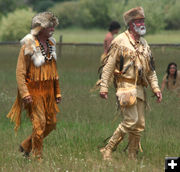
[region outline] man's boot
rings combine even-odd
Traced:
[[[140,136],[132,135],[134,134],[129,134],[129,140],[128,151],[128,155],[129,159],[134,160],[138,159],[137,158],[138,150],[139,150]]]
[[[125,134],[123,133],[122,132],[119,128],[120,127],[118,127],[115,132],[114,132],[112,137],[110,139],[108,143],[105,147],[100,149],[100,151],[102,154],[104,160],[112,160],[112,152],[117,145],[122,141]]]
[[[111,148],[105,147],[103,148],[101,148],[100,150],[101,154],[102,152],[103,160],[111,161],[112,159],[112,152]]]
[[[30,155],[30,154],[32,147],[32,139],[31,135],[21,143],[19,147],[19,151],[22,152],[24,157],[28,158]]]

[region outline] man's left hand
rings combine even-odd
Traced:
[[[56,102],[57,104],[61,102],[61,97],[57,97],[56,100]]]
[[[162,93],[160,91],[156,93],[155,94],[157,98],[157,102],[160,103],[162,100]]]

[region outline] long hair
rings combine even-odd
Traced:
[[[168,64],[166,72],[167,74],[167,78],[166,76],[167,82],[166,81],[167,87],[168,89],[168,80],[170,73],[170,68],[173,64],[176,68],[173,78],[174,76],[173,85],[175,85],[177,76],[177,64],[173,62],[172,62]]]

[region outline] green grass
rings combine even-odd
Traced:
[[[180,44],[180,31],[178,30],[179,31],[173,30],[175,31],[162,31],[158,33],[151,35],[150,34],[146,36],[145,35],[146,40],[150,43],[174,43],[178,44],[176,43]]]
[[[104,37],[107,31],[106,30],[96,29],[89,29],[73,28],[71,28],[69,29],[56,30],[55,33],[55,37],[58,41],[61,34],[63,37],[63,42],[80,43],[99,43],[103,42]]]
[[[113,123],[113,120],[116,116],[116,107],[114,89],[111,87],[108,102],[99,98],[98,92],[89,93],[89,91],[93,86],[97,79],[97,69],[99,65],[99,58],[104,47],[86,46],[65,46],[62,47],[61,58],[59,55],[58,64],[63,100],[59,106],[61,111],[58,115],[58,120],[57,129],[50,134],[44,142],[44,148],[43,153],[44,157],[44,161],[40,164],[35,161],[24,159],[18,151],[18,147],[21,141],[30,134],[32,129],[29,120],[23,112],[22,124],[16,137],[13,129],[14,125],[5,117],[13,103],[16,95],[16,87],[15,70],[19,46],[0,46],[1,57],[0,60],[0,107],[1,111],[0,122],[0,171],[4,172],[9,171],[16,172],[37,171],[41,172],[58,171],[63,172],[67,171],[82,172],[112,172],[116,171],[127,172],[164,172],[164,162],[165,156],[180,156],[180,151],[179,142],[180,138],[179,131],[180,111],[179,104],[180,100],[173,94],[165,92],[163,96],[164,98],[162,104],[157,104],[155,99],[149,89],[147,89],[148,101],[152,110],[147,110],[146,117],[146,128],[142,138],[143,153],[139,153],[138,158],[138,162],[134,163],[127,160],[127,153],[122,150],[126,147],[128,141],[127,136],[114,154],[113,152],[113,162],[109,163],[103,161],[100,153],[97,148],[105,138],[111,135],[122,119],[120,115]],[[153,53],[156,59],[156,66],[158,78],[161,83],[167,64],[171,61],[176,61],[180,67],[180,52],[179,48],[154,48]],[[56,51],[60,53],[58,46]]]
[[[56,30],[55,33],[55,37],[58,42],[61,34],[63,37],[63,42],[78,43],[103,43],[103,42],[105,35],[107,32],[106,30],[98,29],[90,29],[72,28],[67,28],[69,29]],[[178,31],[174,30],[176,31],[162,31],[158,33],[154,34],[147,34],[145,37],[149,43],[180,43],[180,33],[179,29]],[[120,32],[123,32],[123,30],[120,30]]]

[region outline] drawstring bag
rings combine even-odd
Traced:
[[[136,85],[133,85],[135,86],[124,88],[118,88],[118,91],[117,89],[116,95],[118,98],[119,103],[121,107],[125,107],[134,105],[135,103],[136,105],[137,99],[137,92]]]

